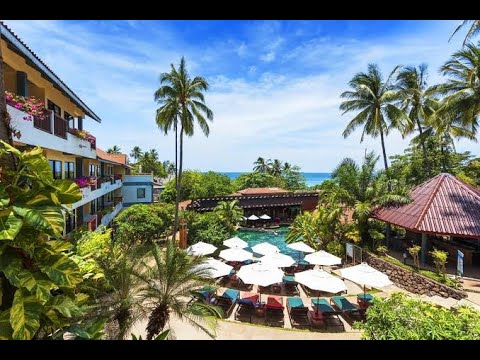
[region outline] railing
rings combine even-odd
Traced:
[[[116,204],[123,202],[123,197],[121,196],[117,197],[113,197],[113,198],[114,205],[118,205]]]
[[[54,135],[67,139],[68,122],[66,120],[55,114],[54,115]]]
[[[37,116],[33,116],[33,119],[34,127],[47,132],[50,133],[52,133],[51,124],[51,117],[49,116],[41,118]]]
[[[91,219],[85,222],[89,231],[95,231],[97,227],[97,216],[99,215],[93,215]]]

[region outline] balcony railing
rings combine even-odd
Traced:
[[[52,133],[51,120],[51,116],[42,118],[37,116],[35,116],[33,117],[34,127],[47,132],[51,134]]]
[[[55,114],[53,115],[54,119],[54,135],[67,139],[68,122],[66,120]]]

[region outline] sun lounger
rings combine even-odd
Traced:
[[[364,309],[368,308],[371,304],[374,297],[372,295],[368,293],[364,294],[363,293],[357,295],[357,304],[358,304],[360,308]]]
[[[305,306],[301,298],[297,297],[288,297],[287,302],[287,310],[290,320],[292,327],[305,328],[310,328],[310,322],[308,316],[309,308]]]
[[[240,295],[240,291],[233,289],[228,289],[220,296],[216,297],[215,305],[221,307],[224,313],[223,317],[227,319],[230,315],[232,311],[235,306],[235,302],[237,298],[238,299]]]
[[[344,331],[345,329],[343,323],[338,316],[341,312],[335,309],[328,303],[326,299],[322,298],[313,298],[312,301],[312,305],[315,311],[320,313],[324,317],[324,321],[327,329],[332,328],[332,329]]]
[[[283,282],[285,291],[290,295],[299,295],[299,292],[297,286],[298,283],[295,280],[294,276],[285,275],[283,278]]]
[[[256,305],[259,298],[258,294],[251,293],[247,293],[240,299],[236,299],[238,306],[234,316],[235,320],[252,322],[252,318],[255,313]]]
[[[210,301],[213,297],[215,293],[216,289],[215,287],[211,286],[206,286],[198,290],[193,291],[192,294],[193,299],[191,300],[197,300],[202,301],[206,303],[210,303]]]
[[[267,302],[265,306],[265,321],[267,325],[284,327],[284,313],[283,298],[279,296],[270,296],[267,298]]]
[[[349,300],[342,296],[335,296],[330,299],[330,303],[343,314],[343,316],[349,320],[354,321],[359,321],[363,320],[363,315],[364,311],[361,310],[357,305],[350,302]]]

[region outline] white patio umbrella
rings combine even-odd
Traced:
[[[194,244],[187,248],[187,252],[189,255],[200,256],[207,255],[212,253],[216,251],[218,249],[214,245],[203,242],[199,242]]]
[[[347,290],[345,283],[341,279],[330,274],[323,270],[314,269],[312,270],[308,270],[301,272],[295,274],[295,281],[304,285],[308,287],[313,290],[322,291],[334,294]]]
[[[212,278],[216,278],[224,276],[229,275],[233,267],[220,261],[213,258],[208,258],[206,261],[199,265],[198,265],[197,269],[207,269],[205,270],[206,274],[206,277]]]
[[[316,251],[308,245],[303,242],[299,241],[301,242],[297,242],[290,244],[288,244],[287,247],[296,250],[300,252],[308,253],[312,253]]]
[[[292,266],[295,262],[295,260],[291,257],[290,256],[279,253],[270,253],[260,258],[260,262],[266,265],[268,265],[276,267],[287,267]]]
[[[354,266],[342,269],[340,271],[342,277],[347,279],[364,287],[365,292],[365,286],[372,288],[381,288],[393,284],[389,279],[387,275],[373,268],[366,263],[361,263],[361,264]]]
[[[271,218],[269,215],[265,214],[264,214],[260,216],[260,219],[266,220],[270,220]]]
[[[242,262],[248,260],[253,260],[253,255],[252,253],[242,249],[234,248],[229,248],[231,249],[222,250],[219,255],[219,256],[227,261],[231,261]]]
[[[340,258],[322,250],[306,255],[304,259],[310,263],[310,264],[326,266],[337,265],[341,264],[342,262],[341,258]]]
[[[224,245],[230,248],[244,248],[248,247],[248,243],[236,236],[234,237],[224,241],[223,242]]]
[[[253,284],[263,286],[263,287],[282,282],[284,274],[281,270],[275,267],[261,263],[256,263],[248,265],[242,266],[238,272],[237,271],[237,276],[246,284]]]
[[[260,218],[258,217],[257,216],[252,214],[252,215],[247,218],[247,220],[257,220]]]
[[[262,242],[252,247],[252,250],[256,253],[260,254],[265,255],[272,253],[276,253],[280,251],[279,250],[278,247],[267,242]]]

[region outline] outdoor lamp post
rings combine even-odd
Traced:
[[[187,225],[185,219],[182,219],[179,225],[179,236],[180,234],[179,243],[179,247],[182,249],[186,249],[187,245]]]

